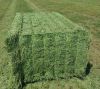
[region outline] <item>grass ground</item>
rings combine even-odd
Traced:
[[[5,50],[5,46],[4,42],[7,35],[7,32],[10,28],[10,26],[12,22],[16,12],[22,12],[20,13],[26,12],[30,12],[35,10],[42,11],[47,11],[51,12],[52,11],[56,11],[62,14],[71,20],[80,25],[84,26],[90,30],[92,34],[92,41],[90,49],[90,60],[93,65],[93,67],[89,76],[84,80],[83,81],[75,79],[71,80],[67,83],[65,82],[67,81],[53,81],[51,84],[48,80],[47,83],[40,83],[32,85],[31,84],[26,87],[28,89],[100,89],[100,68],[100,0],[0,0],[0,88],[3,89],[11,89],[11,87],[10,87],[14,80],[13,79],[15,78],[11,75],[12,71],[11,68],[10,59],[8,55]],[[9,81],[10,80],[11,80],[13,81]]]

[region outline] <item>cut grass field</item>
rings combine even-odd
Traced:
[[[22,12],[20,13],[26,12],[37,11],[35,10],[42,11],[50,11],[48,12],[54,11],[58,12],[62,14],[74,22],[82,26],[85,26],[92,34],[92,41],[90,49],[90,61],[93,65],[91,72],[88,77],[84,80],[79,80],[75,79],[71,80],[67,83],[64,81],[55,81],[51,83],[48,80],[47,83],[40,83],[30,84],[25,88],[28,89],[99,89],[100,87],[100,0],[0,0],[0,89],[12,89],[11,86],[15,86],[17,85],[13,85],[14,79],[14,77],[10,74],[12,73],[10,59],[8,55],[5,50],[5,43],[4,43],[6,36],[7,38],[7,33],[10,28],[10,26],[12,22],[16,12]]]

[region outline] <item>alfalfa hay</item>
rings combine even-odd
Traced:
[[[88,60],[88,53],[90,38],[89,39],[90,36],[88,32],[82,27],[81,27],[67,19],[63,16],[57,13],[53,13],[36,12],[32,13],[26,13],[22,15],[22,20],[21,27],[20,25],[15,28],[16,33],[18,38],[16,42],[16,36],[14,39],[15,34],[9,37],[14,40],[15,40],[15,42],[11,40],[10,42],[9,40],[8,49],[9,47],[12,48],[12,46],[14,50],[11,51],[15,53],[14,55],[12,52],[12,61],[16,61],[12,64],[15,64],[15,71],[17,69],[16,74],[19,73],[17,74],[21,73],[20,77],[22,82],[27,83],[27,82],[31,82],[43,80],[61,79],[62,78],[64,79],[69,78],[75,76],[83,76],[85,72],[85,70]],[[16,23],[19,23],[19,20],[16,20],[17,17],[15,17]],[[17,68],[17,64],[18,64],[20,68]],[[18,53],[19,57],[15,55],[17,55]],[[17,60],[19,62],[16,64]]]

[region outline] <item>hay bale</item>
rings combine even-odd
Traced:
[[[14,50],[12,50],[12,52],[16,53],[11,55],[15,56],[11,60],[18,61],[17,65],[15,62],[15,67],[16,73],[22,74],[19,78],[24,79],[19,81],[24,82],[24,83],[37,81],[44,80],[58,79],[65,78],[65,79],[68,78],[75,76],[83,76],[85,72],[85,70],[88,60],[88,52],[90,39],[89,38],[90,35],[89,35],[88,31],[67,19],[63,16],[59,14],[54,12],[51,13],[37,12],[34,13],[31,13],[23,14],[22,18],[23,18],[22,28],[19,31],[20,26],[17,25],[16,29],[16,33],[10,37],[15,40],[16,39],[12,36],[15,36],[15,34],[18,34],[18,40],[15,46],[13,47],[14,42],[10,41],[10,43],[12,42],[11,48],[12,46]],[[16,22],[17,23],[21,23],[20,21],[15,18]],[[16,68],[16,67],[18,64],[20,68]],[[15,55],[18,54],[19,54],[19,58]],[[8,45],[8,49],[10,46],[11,45]]]

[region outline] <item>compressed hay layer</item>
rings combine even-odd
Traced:
[[[17,27],[15,27],[15,33],[10,36],[7,40],[12,38],[13,39],[15,40],[14,36],[18,33],[17,43],[14,44],[14,41],[9,41],[11,45],[8,45],[8,49],[13,47],[14,50],[11,50],[12,56],[12,60],[15,67],[16,72],[13,72],[18,75],[18,73],[22,75],[17,76],[19,77],[21,82],[30,82],[42,80],[65,78],[69,78],[75,76],[82,76],[85,74],[85,70],[88,60],[88,52],[90,39],[89,38],[89,33],[83,28],[73,23],[69,20],[68,20],[63,16],[57,13],[54,12],[50,13],[37,12],[33,13],[29,13],[21,15],[20,13],[20,17],[23,23],[19,24],[19,22],[17,19],[19,18],[16,14],[15,21],[16,19],[16,23],[18,23]]]

